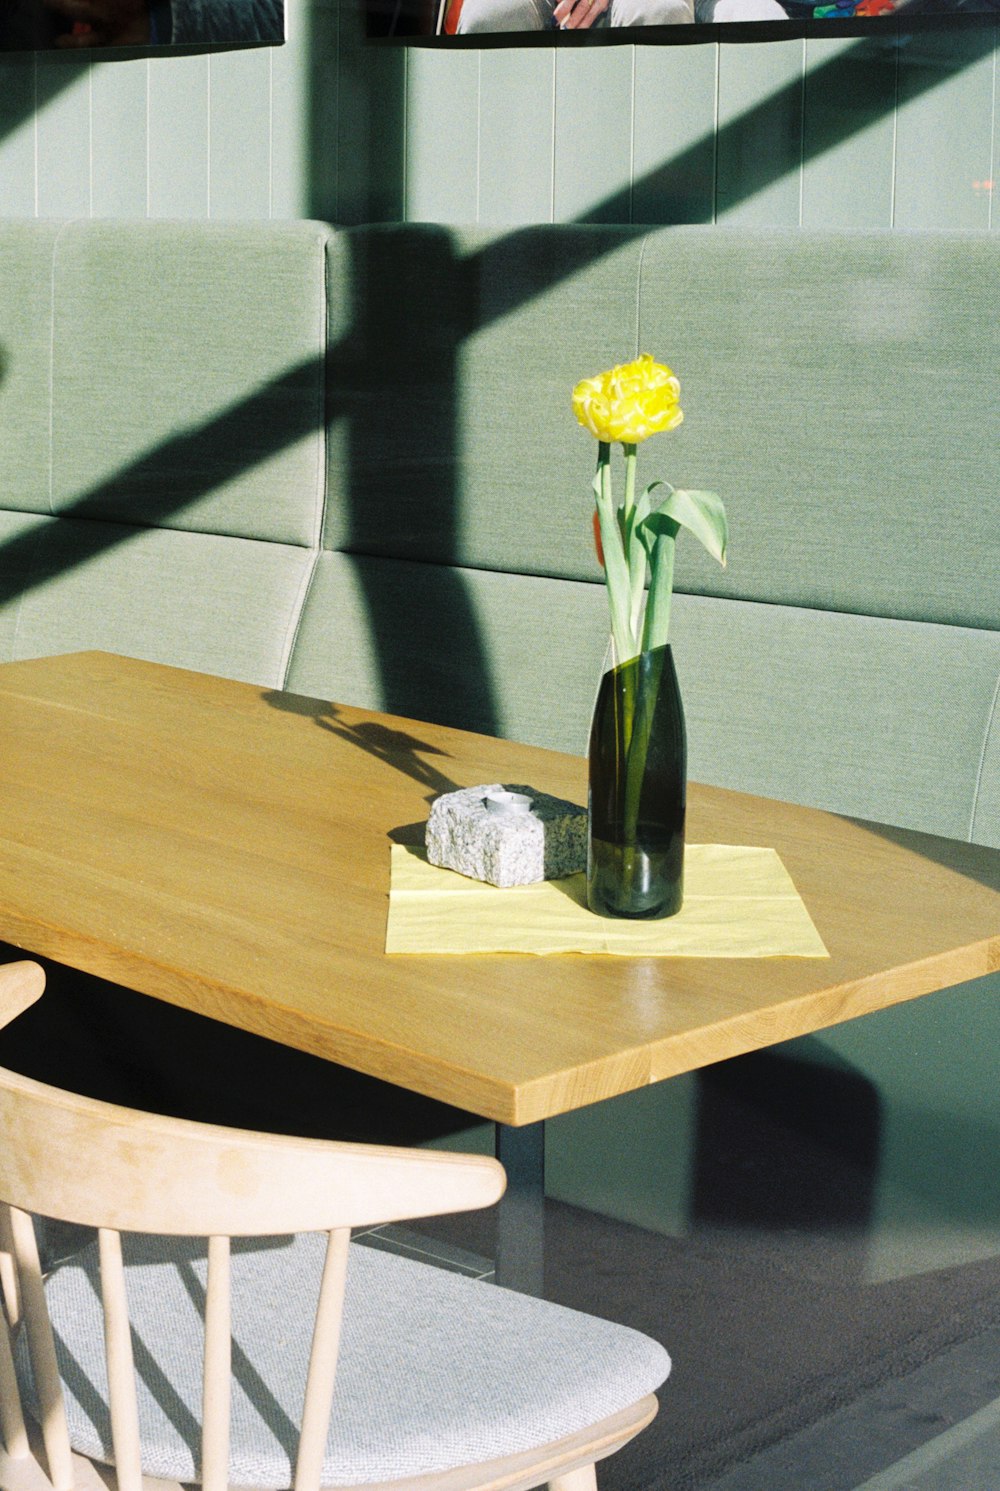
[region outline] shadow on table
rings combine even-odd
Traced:
[[[419,759],[423,755],[447,757],[447,753],[407,731],[375,721],[347,722],[342,716],[341,707],[334,703],[278,691],[268,691],[261,695],[264,702],[278,710],[312,719],[315,725],[358,747],[367,753],[411,777],[429,789],[429,798],[455,789],[457,784],[441,772],[432,763]]]
[[[848,818],[849,822],[876,835],[910,850],[934,863],[949,867],[966,877],[994,890],[1000,891],[1000,849],[963,840],[958,840],[862,819]]]

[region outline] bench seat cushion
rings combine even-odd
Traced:
[[[954,837],[1000,846],[1000,719],[995,718],[1000,665],[1000,632],[679,594],[673,604],[672,634],[687,721],[690,778]],[[382,558],[323,554],[307,599],[286,685],[298,692],[483,731],[583,755],[609,630],[604,585]]]
[[[278,688],[283,682],[296,621],[314,558],[308,549],[255,540],[93,521],[0,514],[0,536],[5,560],[0,576],[0,657],[3,661],[97,648]]]

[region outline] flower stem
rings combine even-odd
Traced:
[[[625,457],[626,473],[626,482],[623,507],[623,517],[626,524],[631,516],[634,505],[634,498],[636,474],[637,447],[635,443],[623,443],[623,452]]]
[[[624,661],[635,655],[637,648],[630,615],[630,578],[622,534],[613,500],[610,461],[610,443],[599,442],[596,474],[593,485],[596,500],[605,564],[606,584],[610,608],[612,632],[619,661]]]
[[[622,447],[625,459],[626,481],[624,502],[621,512],[621,522],[629,574],[629,616],[633,636],[637,644],[640,635],[643,603],[645,595],[646,569],[647,563],[645,550],[637,530],[638,513],[635,502],[635,491],[637,460],[637,444],[623,442]]]

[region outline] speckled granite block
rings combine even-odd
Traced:
[[[569,875],[585,869],[587,846],[587,809],[522,785],[487,784],[443,795],[434,801],[426,828],[426,849],[429,862],[500,887],[528,884]],[[526,811],[516,801],[518,795],[531,801]]]

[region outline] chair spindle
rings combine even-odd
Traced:
[[[0,1290],[9,1325],[13,1329],[18,1325],[21,1314],[20,1294],[14,1253],[10,1219],[10,1207],[3,1203],[0,1207]]]
[[[7,1453],[13,1459],[25,1458],[30,1451],[14,1365],[11,1341],[11,1331],[16,1324],[20,1306],[8,1208],[5,1204],[0,1206],[0,1269],[7,1320],[0,1313],[0,1428]]]
[[[204,1491],[226,1491],[228,1481],[231,1393],[231,1314],[230,1291],[230,1244],[227,1236],[209,1237],[208,1258],[208,1276],[205,1313],[205,1352],[204,1357],[201,1483]]]
[[[142,1491],[141,1457],[133,1358],[120,1233],[102,1227],[98,1233],[111,1423],[118,1487],[118,1491]]]
[[[42,1435],[50,1480],[57,1491],[70,1491],[74,1483],[71,1453],[65,1408],[52,1331],[47,1311],[37,1243],[31,1216],[12,1206],[9,1212],[12,1239],[20,1284],[22,1307],[41,1419]]]
[[[327,1436],[335,1379],[350,1237],[350,1228],[337,1228],[329,1232],[312,1342],[293,1491],[318,1491]]]
[[[554,1479],[549,1481],[549,1491],[597,1491],[596,1470],[594,1464],[583,1466]]]

